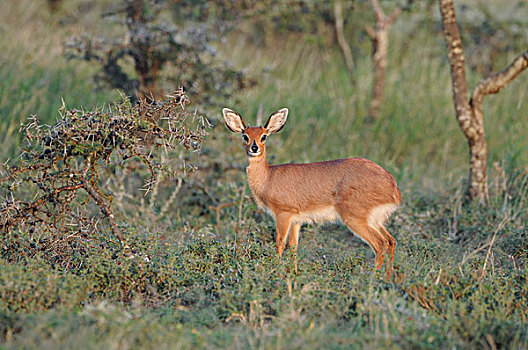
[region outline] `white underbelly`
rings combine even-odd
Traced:
[[[339,221],[340,217],[333,206],[329,206],[327,207],[323,207],[315,210],[305,211],[300,213],[293,216],[292,221],[298,223],[315,223],[334,222]]]
[[[339,215],[333,206],[326,206],[328,207],[323,207],[312,210],[305,211],[292,215],[292,223],[318,223],[333,222],[342,221]],[[259,200],[257,202],[258,206],[275,219],[275,215],[271,210],[266,204]]]

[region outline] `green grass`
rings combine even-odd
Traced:
[[[528,232],[526,222],[528,203],[528,138],[526,93],[528,86],[526,71],[498,95],[485,98],[484,114],[490,164],[490,206],[465,204],[463,195],[468,168],[468,146],[455,120],[444,40],[437,28],[421,28],[410,43],[406,40],[415,23],[402,18],[393,26],[384,105],[378,121],[365,123],[371,91],[371,66],[368,43],[362,42],[357,53],[353,85],[339,51],[298,35],[285,35],[261,48],[248,43],[242,31],[229,36],[228,47],[220,47],[220,56],[247,68],[260,84],[219,107],[217,115],[208,116],[215,124],[201,156],[189,159],[206,169],[189,176],[171,208],[157,219],[165,199],[175,190],[175,182],[163,183],[153,199],[137,191],[137,179],[125,172],[109,179],[109,186],[116,196],[113,205],[129,245],[123,251],[102,222],[100,231],[78,243],[89,250],[78,249],[73,238],[65,247],[74,266],[65,270],[53,260],[54,249],[47,249],[28,231],[3,236],[0,245],[0,347],[5,348],[309,348],[528,348]],[[339,225],[304,226],[300,235],[299,272],[294,274],[291,254],[279,259],[274,255],[274,222],[252,202],[243,169],[246,163],[238,135],[231,135],[220,120],[222,106],[236,109],[253,125],[260,104],[266,117],[281,106],[290,108],[290,117],[284,129],[268,141],[268,156],[271,163],[312,161],[353,156],[369,157],[393,172],[402,190],[404,204],[389,221],[389,230],[397,239],[395,279],[385,283],[382,273],[373,270],[374,257],[370,248]],[[24,1],[0,4],[0,142],[2,161],[16,157],[20,139],[18,124],[34,113],[51,124],[63,97],[68,106],[90,108],[115,100],[117,93],[96,89],[91,79],[95,68],[80,62],[66,62],[59,45],[72,32],[111,30],[95,15],[110,4],[101,0],[80,15],[77,1],[68,2],[60,14],[49,14],[43,2]],[[499,65],[505,67],[518,53],[502,52]],[[482,77],[467,69],[469,91]],[[211,205],[233,203],[220,211],[219,222]]]
[[[3,82],[0,88],[0,117],[2,121],[0,125],[0,146],[3,150],[3,154],[13,156],[19,153],[21,139],[19,131],[20,124],[26,122],[31,115],[36,115],[46,123],[53,123],[64,100],[67,106],[86,107],[88,110],[92,106],[104,104],[117,99],[118,93],[94,92],[95,88],[88,72],[77,69],[73,65],[60,58],[62,66],[50,68],[39,66],[35,64],[21,64],[11,59],[4,59],[0,58],[0,78]]]
[[[162,241],[157,233],[127,232],[129,251],[122,254],[117,251],[95,248],[90,251],[84,265],[61,273],[43,263],[2,269],[4,277],[18,283],[3,283],[2,295],[7,345],[14,347],[70,346],[125,348],[159,346],[164,347],[291,348],[350,347],[481,347],[494,343],[515,348],[525,347],[528,341],[526,271],[526,231],[516,217],[503,226],[497,213],[509,214],[496,207],[485,209],[474,207],[461,214],[452,213],[454,204],[446,197],[426,204],[419,197],[397,214],[389,228],[399,238],[394,282],[384,282],[382,274],[372,270],[372,254],[367,246],[354,239],[345,229],[336,226],[308,227],[302,232],[299,256],[299,272],[295,275],[290,254],[281,260],[275,256],[271,242],[269,220],[259,221],[254,204],[247,207],[250,217],[240,222],[230,212],[215,230],[207,229],[168,236]],[[497,235],[493,248],[494,255],[484,271],[485,255],[472,253],[491,238],[487,234],[496,230]],[[463,244],[454,245],[448,231],[452,224],[445,219],[457,220],[458,229],[471,234]],[[233,221],[239,225],[237,232],[231,229]],[[23,312],[14,308],[23,304]],[[514,268],[510,255],[517,261]],[[19,296],[17,301],[6,296]]]

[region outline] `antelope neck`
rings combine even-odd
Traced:
[[[263,151],[261,155],[257,157],[249,157],[249,166],[245,169],[248,175],[248,179],[249,185],[253,193],[258,196],[259,194],[263,193],[264,188],[267,181],[270,169],[267,161],[265,151]]]

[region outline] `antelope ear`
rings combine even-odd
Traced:
[[[246,127],[240,115],[236,112],[230,109],[226,108],[222,110],[225,123],[228,129],[233,132],[236,133],[242,132]]]
[[[288,113],[288,109],[286,108],[282,108],[270,116],[265,126],[263,127],[270,133],[276,133],[280,131],[284,126],[287,120]]]

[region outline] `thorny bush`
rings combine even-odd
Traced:
[[[148,192],[161,177],[173,177],[193,168],[176,162],[175,153],[198,151],[206,134],[206,120],[188,112],[183,107],[190,102],[181,88],[162,102],[141,100],[134,107],[126,98],[109,109],[97,109],[89,112],[61,107],[59,120],[53,126],[41,125],[34,116],[20,129],[25,131],[26,144],[20,156],[13,165],[3,164],[0,170],[0,233],[3,237],[2,255],[15,259],[42,253],[52,254],[52,260],[67,268],[71,262],[67,259],[69,248],[83,251],[96,234],[108,229],[122,243],[124,238],[112,210],[113,197],[106,178],[119,169],[130,169],[146,178],[144,191]]]

